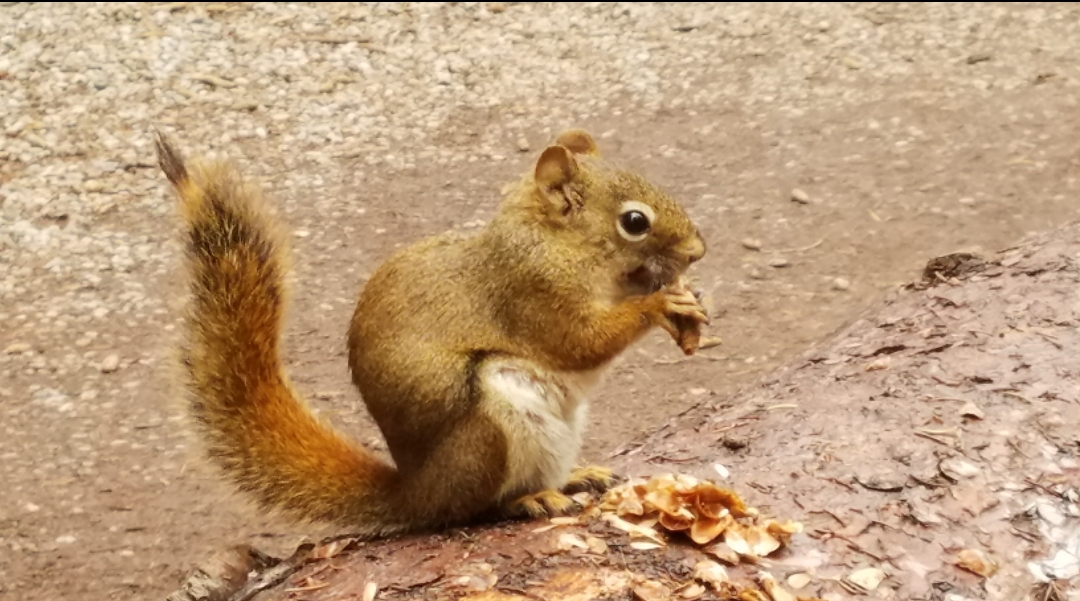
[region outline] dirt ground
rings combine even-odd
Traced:
[[[398,67],[410,38],[370,15],[372,42],[296,41],[289,34],[316,35],[349,7],[214,5],[56,7],[7,3],[0,8],[0,102],[9,103],[0,144],[0,357],[0,599],[145,599],[171,591],[193,564],[230,542],[253,540],[268,550],[291,548],[301,536],[322,533],[253,515],[202,465],[178,404],[169,361],[182,290],[166,182],[150,165],[149,125],[162,125],[190,152],[214,151],[235,158],[276,200],[294,231],[295,293],[285,340],[289,374],[320,411],[365,442],[378,439],[346,377],[344,330],[362,279],[396,246],[451,228],[472,228],[491,214],[500,186],[530,165],[553,132],[573,124],[595,132],[603,152],[639,170],[683,200],[711,249],[694,273],[716,299],[713,328],[724,343],[689,363],[659,334],[628,354],[595,398],[585,460],[605,461],[616,448],[707,395],[726,396],[811,346],[920,271],[928,258],[958,250],[995,250],[1080,214],[1080,120],[1075,40],[1080,38],[1080,10],[1073,4],[957,5],[706,6],[660,7],[588,9],[463,3],[431,8],[449,45],[456,32],[544,30],[515,45],[506,60],[522,64],[513,74],[450,69],[438,107],[409,122],[409,89],[430,83]],[[64,65],[65,29],[129,46],[178,40],[193,66],[156,80],[154,59],[130,70],[130,92],[111,97],[84,67]],[[292,61],[289,44],[307,44],[307,55],[271,95],[242,58],[257,37]],[[593,26],[645,58],[601,70],[609,44],[579,33]],[[349,110],[370,113],[374,137],[350,146],[348,133],[334,137]],[[371,64],[338,81],[329,46],[371,57]],[[90,44],[86,61],[126,66],[130,56]],[[88,74],[75,93],[48,95],[49,82]],[[489,79],[502,86],[498,103],[476,100]],[[406,91],[375,98],[384,79]],[[384,17],[388,24],[413,18],[404,8]],[[539,75],[533,59],[561,65]],[[602,73],[592,94],[585,73]],[[424,45],[423,22],[409,30]],[[44,245],[42,231],[63,242]],[[444,44],[436,52],[467,54]],[[230,128],[256,133],[228,137]],[[809,201],[791,200],[797,187]]]

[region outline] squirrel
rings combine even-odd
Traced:
[[[586,419],[587,396],[615,359],[656,325],[668,332],[687,355],[694,352],[707,312],[683,281],[684,272],[707,251],[698,229],[676,201],[638,174],[617,168],[603,159],[588,132],[570,128],[541,152],[532,169],[506,188],[494,218],[473,236],[447,232],[411,244],[386,259],[363,287],[348,328],[347,345],[351,378],[388,445],[392,464],[351,441],[315,415],[289,382],[280,358],[280,337],[287,301],[288,246],[282,225],[267,209],[260,190],[247,182],[228,161],[187,161],[164,134],[155,131],[158,163],[179,200],[190,302],[184,318],[181,363],[192,414],[212,460],[238,489],[252,496],[260,508],[303,522],[331,522],[375,537],[460,525],[483,519],[523,519],[571,513],[579,508],[570,495],[586,490],[602,492],[619,480],[609,468],[576,466]]]

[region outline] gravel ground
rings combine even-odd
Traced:
[[[2,3],[0,12],[0,354],[0,599],[133,599],[162,594],[196,561],[226,542],[264,535],[287,545],[301,532],[244,512],[198,461],[171,380],[173,334],[181,298],[171,198],[153,163],[150,128],[169,130],[186,151],[232,157],[270,190],[295,233],[298,291],[288,333],[289,367],[319,409],[369,440],[374,434],[347,383],[343,353],[344,324],[362,279],[394,247],[445,228],[475,228],[490,214],[498,187],[525,167],[555,131],[574,124],[591,128],[609,153],[641,169],[684,199],[714,248],[701,270],[721,302],[723,346],[712,359],[676,364],[663,340],[653,338],[620,369],[598,399],[594,419],[611,425],[595,434],[588,451],[596,457],[702,393],[721,393],[801,350],[936,254],[963,247],[993,251],[1025,233],[1076,215],[1080,10],[1075,4],[515,4]]]

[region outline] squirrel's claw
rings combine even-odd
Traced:
[[[577,503],[564,493],[553,489],[549,489],[520,497],[509,503],[503,512],[509,517],[527,518],[554,517],[571,514],[580,509]]]
[[[690,319],[695,322],[708,325],[710,321],[707,312],[698,299],[689,289],[684,289],[667,292],[665,296],[665,315],[670,323],[672,316],[682,316]],[[672,322],[671,326],[677,331],[677,327]]]
[[[599,466],[587,466],[574,470],[571,474],[566,484],[562,489],[563,493],[570,495],[586,491],[597,493],[603,493],[618,482],[619,480],[610,469]]]

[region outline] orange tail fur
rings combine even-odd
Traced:
[[[279,226],[263,208],[260,194],[226,164],[188,165],[165,137],[157,135],[159,165],[177,192],[184,225],[188,281],[192,298],[185,322],[186,343],[183,349],[183,371],[190,394],[190,409],[199,424],[211,458],[241,490],[253,496],[262,508],[280,511],[294,519],[330,521],[378,534],[396,532],[406,520],[396,515],[400,505],[393,501],[399,475],[393,467],[355,445],[313,415],[289,384],[279,358],[279,341],[287,293],[284,278],[287,267],[287,247]]]

